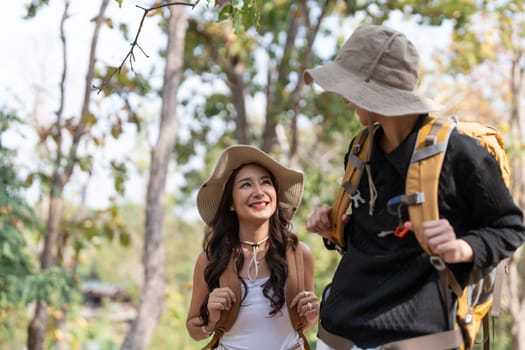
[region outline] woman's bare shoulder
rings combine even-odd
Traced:
[[[197,270],[203,270],[208,264],[209,263],[209,259],[205,251],[201,251],[197,258],[195,268]]]

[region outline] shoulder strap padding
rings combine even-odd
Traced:
[[[413,231],[422,248],[430,255],[432,255],[428,247],[420,238],[421,225],[423,221],[439,219],[438,198],[438,189],[440,173],[448,142],[449,136],[455,126],[455,122],[432,118],[427,118],[418,133],[417,138],[412,157],[407,173],[406,186],[406,194],[411,195],[417,193],[422,193],[424,197],[424,201],[420,204],[408,206],[409,217],[413,227]]]

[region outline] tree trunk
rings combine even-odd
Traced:
[[[171,6],[168,22],[168,38],[166,63],[164,75],[164,85],[162,93],[162,112],[158,140],[152,152],[149,180],[147,194],[144,247],[144,255],[143,259],[145,276],[142,294],[137,316],[132,325],[124,341],[122,349],[129,350],[142,350],[147,348],[161,313],[165,291],[164,268],[165,259],[163,229],[163,224],[165,213],[165,203],[164,199],[166,178],[169,161],[175,144],[177,127],[176,109],[177,105],[176,97],[183,70],[183,63],[184,45],[188,16],[183,7],[179,6]]]
[[[231,62],[231,64],[228,68],[227,73],[232,93],[232,97],[236,112],[236,131],[235,131],[237,142],[241,144],[249,144],[249,135],[245,99],[245,87],[244,80],[245,68],[241,60],[236,60],[235,62]]]
[[[33,318],[30,323],[28,329],[28,335],[27,346],[29,350],[42,350],[44,345],[44,336],[47,323],[48,314],[47,313],[47,305],[42,302],[37,302],[35,312]]]
[[[63,70],[60,85],[60,105],[57,112],[56,131],[57,154],[54,163],[54,170],[51,178],[48,215],[43,250],[40,257],[40,269],[44,270],[56,265],[57,251],[57,241],[59,234],[59,229],[62,218],[62,208],[63,204],[62,191],[70,179],[76,164],[78,146],[85,131],[85,124],[80,117],[69,151],[69,160],[66,167],[62,166],[64,155],[62,149],[63,108],[65,101],[65,84],[67,72],[66,38],[64,28],[65,21],[70,17],[68,12],[70,1],[66,1],[61,19],[60,30],[63,47],[62,57],[63,61]],[[46,302],[37,301],[35,313],[28,327],[27,346],[29,350],[42,350],[44,346],[44,336],[46,331],[48,315]],[[84,99],[81,112],[82,117],[88,113],[95,60],[95,56],[99,33],[104,20],[104,15],[110,0],[102,0],[97,19],[92,40],[85,88]]]

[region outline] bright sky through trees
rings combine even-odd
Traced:
[[[62,68],[61,45],[59,38],[59,26],[64,4],[62,1],[50,1],[49,5],[42,8],[35,18],[28,20],[21,19],[25,15],[24,1],[7,1],[0,13],[0,19],[3,29],[0,33],[0,41],[2,45],[4,64],[0,65],[0,107],[23,117],[32,118],[37,114],[40,124],[53,119],[58,106],[58,86]],[[78,115],[81,103],[82,91],[93,24],[89,20],[95,16],[99,5],[99,1],[72,1],[70,9],[71,18],[66,22],[66,30],[68,49],[68,73],[66,94],[65,116]],[[386,24],[405,33],[415,44],[422,55],[422,65],[430,65],[433,50],[446,48],[451,27],[429,28],[423,29],[414,22],[405,22],[399,12]],[[161,80],[163,62],[158,57],[158,52],[165,44],[165,39],[158,28],[156,17],[146,18],[139,42],[150,58],[137,52],[134,67],[139,72],[156,69],[158,80],[152,84],[157,88]],[[19,171],[21,175],[36,167],[34,153],[35,136],[28,128],[4,135],[2,141],[6,146],[16,148],[19,154]],[[118,65],[128,52],[130,42],[125,40],[117,30],[110,31],[106,27],[102,32],[98,50],[98,58],[107,64]],[[147,7],[151,5],[151,1],[136,1],[124,0],[120,9],[115,1],[111,1],[107,13],[116,27],[120,23],[128,23],[131,39],[135,34],[143,12],[136,5]],[[100,196],[100,192],[112,191],[112,184],[108,182],[107,169],[95,169],[95,175],[89,182],[87,202],[90,207],[105,207],[107,195]],[[127,157],[136,147],[136,133],[130,132],[128,137],[122,138],[114,145],[105,149],[100,159]],[[143,201],[145,181],[137,175],[131,177],[127,187],[126,196],[133,201]],[[158,115],[159,103],[149,103],[145,114]],[[79,195],[81,183],[67,187],[73,199]],[[342,36],[347,37],[359,19],[350,19]],[[101,93],[96,100],[99,108],[104,108],[104,97]]]

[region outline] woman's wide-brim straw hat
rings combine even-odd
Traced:
[[[197,206],[200,216],[206,224],[210,224],[217,212],[223,193],[225,185],[234,170],[245,164],[258,164],[270,172],[274,177],[278,185],[278,204],[279,208],[289,213],[290,218],[299,206],[302,198],[303,190],[303,173],[283,166],[267,154],[256,147],[248,145],[234,145],[225,149],[219,158],[212,174],[201,186],[197,195]]]
[[[304,82],[310,85],[313,81],[327,91],[337,93],[359,108],[385,116],[400,116],[412,114],[423,114],[442,109],[441,105],[414,92],[418,80],[419,56],[415,46],[401,33],[387,27],[378,25],[368,25],[357,28],[338,53],[334,61],[326,65],[304,71]]]

